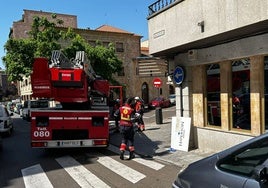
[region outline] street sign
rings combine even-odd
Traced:
[[[153,81],[153,86],[157,88],[160,88],[162,84],[162,80],[159,78],[154,78]]]
[[[184,78],[184,71],[182,67],[178,66],[177,66],[173,73],[173,79],[175,84],[179,85],[183,82]]]

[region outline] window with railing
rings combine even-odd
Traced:
[[[116,42],[116,52],[124,52],[124,46],[122,42]]]
[[[125,76],[125,71],[123,66],[121,70],[121,71],[118,72],[118,76]]]

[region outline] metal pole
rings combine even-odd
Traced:
[[[183,97],[182,86],[181,83],[179,87],[180,89],[180,103],[181,113],[181,117],[183,117]]]

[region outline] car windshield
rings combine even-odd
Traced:
[[[218,167],[222,170],[227,171],[231,173],[242,175],[249,177],[252,176],[253,171],[255,167],[263,163],[268,157],[268,142],[267,138],[251,145],[238,153],[234,154],[220,162]]]

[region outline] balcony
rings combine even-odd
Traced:
[[[182,2],[184,0],[159,0],[149,6],[148,7],[148,13],[149,15],[147,16],[150,16],[162,10],[171,6],[176,3]]]

